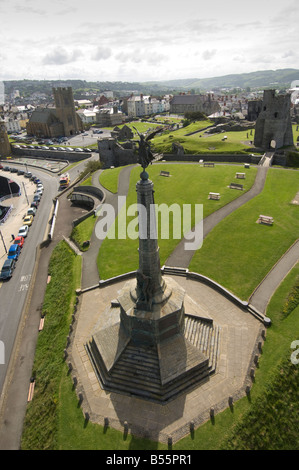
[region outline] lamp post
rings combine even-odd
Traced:
[[[5,251],[7,254],[7,250],[3,237],[2,233],[0,230],[0,235],[2,240]]]

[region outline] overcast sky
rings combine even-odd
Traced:
[[[0,34],[0,80],[23,79],[82,79],[96,81],[140,81],[185,78],[204,78],[231,74],[283,68],[299,68],[299,2],[295,0],[251,0],[247,2],[239,0],[151,0],[147,1],[125,0],[104,1],[99,0],[0,0],[1,29]]]

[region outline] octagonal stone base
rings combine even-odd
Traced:
[[[141,310],[136,307],[135,294],[135,279],[126,283],[113,307],[119,309],[119,321],[112,326],[96,330],[86,345],[88,353],[101,385],[108,390],[139,396],[151,400],[161,402],[167,402],[205,379],[214,371],[208,354],[214,352],[212,347],[204,353],[184,336],[185,322],[184,300],[185,292],[173,279],[168,279],[166,291],[162,301],[154,304],[151,311]],[[201,322],[207,322],[210,328],[214,328],[211,318],[201,318]],[[108,317],[111,313],[112,306],[107,312]]]

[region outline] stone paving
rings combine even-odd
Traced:
[[[164,405],[137,398],[103,390],[100,385],[84,345],[88,341],[95,326],[100,323],[104,312],[123,287],[125,281],[105,287],[101,287],[82,293],[79,297],[75,322],[70,345],[67,350],[67,362],[71,363],[72,374],[77,380],[77,393],[83,396],[82,406],[83,412],[88,414],[91,421],[104,425],[104,419],[108,417],[110,426],[120,430],[124,430],[124,422],[127,421],[130,433],[166,443],[170,435],[174,443],[190,432],[190,422],[193,421],[196,427],[210,418],[210,407],[214,408],[216,413],[229,406],[228,400],[230,396],[236,399],[245,395],[246,386],[251,385],[250,371],[254,364],[253,360],[257,350],[258,342],[262,340],[261,332],[265,329],[260,322],[247,312],[241,309],[213,289],[197,281],[180,277],[180,285],[186,290],[187,298],[185,308],[187,314],[189,310],[195,313],[194,302],[199,306],[198,310],[199,314],[205,313],[221,326],[220,348],[216,373],[201,385]],[[116,308],[115,316],[111,317],[109,323],[114,325],[118,320]]]

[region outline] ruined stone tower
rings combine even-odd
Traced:
[[[293,137],[290,113],[291,95],[287,94],[283,95],[276,95],[274,90],[265,90],[264,93],[262,107],[256,122],[254,146],[266,150],[288,146],[293,146]]]
[[[57,88],[53,88],[53,93],[55,102],[56,112],[58,119],[63,123],[64,129],[64,135],[67,137],[78,134],[83,131],[83,125],[81,119],[76,112],[74,103],[73,92],[71,87],[63,88],[59,87]]]
[[[11,152],[11,146],[8,137],[5,125],[3,122],[0,122],[0,156],[5,157],[7,157]]]

